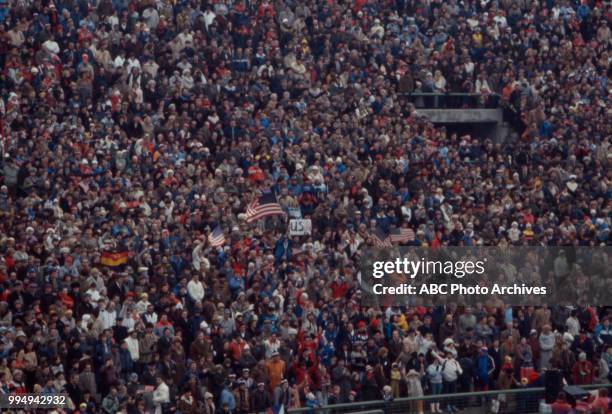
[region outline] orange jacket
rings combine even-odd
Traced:
[[[268,376],[270,383],[270,389],[273,390],[279,385],[281,381],[284,377],[285,371],[286,366],[284,361],[279,359],[278,361],[271,360],[267,361],[266,366],[268,372]]]

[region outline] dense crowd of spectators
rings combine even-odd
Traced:
[[[0,393],[67,393],[71,401],[67,413],[242,413],[434,393],[530,386],[549,368],[560,369],[569,384],[609,383],[612,364],[612,319],[607,307],[486,308],[369,308],[361,306],[356,272],[359,253],[374,228],[411,227],[416,233],[415,245],[600,245],[609,243],[612,179],[609,91],[611,10],[607,2],[562,0],[250,1],[0,0],[0,67],[2,155],[0,205]],[[458,135],[417,115],[411,92],[468,92],[480,95],[479,104],[499,103],[520,127],[518,139],[497,143],[489,137]],[[288,237],[282,216],[246,223],[245,208],[262,190],[274,190],[282,207],[313,221],[311,236]],[[454,402],[413,405],[415,411],[457,410]],[[207,237],[218,224],[227,238],[223,247],[211,247]],[[116,263],[103,262],[106,252],[129,252]],[[517,409],[500,396],[500,411]],[[596,404],[606,405],[604,392]]]

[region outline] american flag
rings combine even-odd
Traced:
[[[248,205],[246,211],[246,222],[251,223],[265,217],[276,215],[285,215],[285,213],[279,203],[278,203],[274,194],[275,193],[265,193]]]
[[[208,241],[212,247],[219,247],[224,245],[226,241],[223,231],[219,225],[218,224],[208,236]]]
[[[375,247],[380,248],[385,248],[392,247],[392,245],[389,237],[386,236],[386,233],[382,229],[377,227],[376,229],[369,234],[372,239]]]
[[[415,240],[415,235],[414,231],[410,228],[396,228],[390,231],[390,241],[393,243],[404,243],[411,242]]]

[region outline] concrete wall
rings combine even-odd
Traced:
[[[496,108],[494,109],[417,109],[417,113],[425,116],[435,123],[479,123],[488,122],[503,123],[503,114],[501,108]]]

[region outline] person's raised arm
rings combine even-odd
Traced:
[[[431,355],[435,358],[441,363],[443,363],[445,361],[443,357],[442,357],[434,350],[432,350],[431,353]]]

